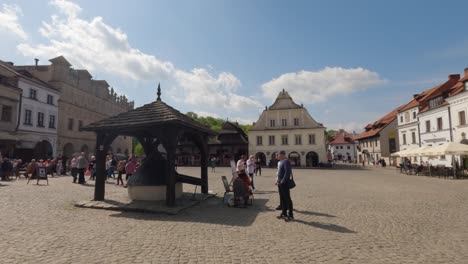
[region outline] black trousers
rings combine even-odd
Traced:
[[[78,183],[80,184],[84,184],[85,182],[85,175],[84,177],[85,172],[85,168],[78,168],[78,175],[79,175],[78,179]]]
[[[282,210],[282,215],[283,215],[293,216],[293,203],[290,194],[290,190],[288,184],[281,184],[283,185],[279,185],[280,195],[281,204]]]

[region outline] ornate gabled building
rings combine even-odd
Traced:
[[[117,114],[128,111],[134,107],[134,103],[129,101],[125,96],[117,95],[105,80],[96,80],[92,79],[92,75],[86,70],[77,70],[72,68],[70,63],[62,56],[50,59],[51,65],[39,65],[36,60],[36,65],[18,66],[14,66],[18,69],[26,70],[34,76],[60,92],[60,98],[58,101],[59,115],[57,125],[57,131],[58,137],[56,147],[56,155],[59,156],[63,155],[69,158],[76,152],[94,153],[95,148],[96,135],[91,132],[81,131],[81,127]],[[111,150],[115,153],[129,154],[132,153],[132,139],[128,137],[119,137],[111,144]]]
[[[263,111],[258,120],[248,132],[249,142],[249,153],[265,161],[268,166],[275,166],[277,161],[276,158],[276,152],[280,150],[285,150],[288,157],[294,166],[309,167],[313,167],[318,166],[320,162],[324,163],[327,162],[327,153],[325,143],[325,132],[326,128],[315,120],[302,105],[296,104],[287,92],[283,89],[279,94],[274,103]]]

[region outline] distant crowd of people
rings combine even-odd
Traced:
[[[21,173],[27,178],[37,179],[37,169],[41,167],[45,168],[47,175],[53,176],[71,175],[73,179],[72,183],[84,184],[86,183],[85,176],[89,176],[90,180],[96,180],[96,159],[94,155],[88,160],[84,151],[82,153],[73,155],[71,159],[64,157],[53,159],[33,159],[29,162],[25,162],[21,159],[10,159],[7,157],[2,157],[0,154],[0,179],[3,181],[9,181],[11,177],[19,177]],[[116,179],[115,174],[117,173],[117,184],[126,187],[122,178],[124,174],[126,175],[125,179],[126,183],[135,172],[140,165],[140,164],[135,157],[131,157],[127,160],[118,160],[112,155],[107,155],[105,166],[106,179],[112,178]]]

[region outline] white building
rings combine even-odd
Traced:
[[[335,133],[335,135],[330,138],[328,143],[329,149],[332,153],[334,159],[339,160],[345,161],[356,162],[357,160],[357,154],[356,143],[354,139],[354,133],[349,133],[341,129]]]
[[[449,75],[449,81],[445,83],[435,92],[427,98],[428,104],[422,108],[419,114],[420,133],[421,141],[421,146],[436,146],[444,143],[453,141],[453,138],[449,104],[445,100],[449,95],[453,88],[460,78],[459,74]],[[452,156],[441,156],[437,159],[429,159],[428,161],[433,165],[442,165],[451,166],[452,162]]]
[[[267,165],[274,166],[276,163],[276,152],[280,150],[284,150],[294,166],[308,166],[306,167],[318,166],[320,162],[327,163],[327,154],[325,144],[325,127],[313,119],[306,109],[301,105],[296,104],[287,92],[283,90],[272,105],[264,110],[259,119],[248,132],[249,144],[249,153],[267,162]]]
[[[14,73],[15,86],[22,90],[17,138],[15,156],[28,160],[35,158],[41,158],[43,159],[55,157],[55,152],[57,140],[57,131],[58,109],[59,91],[53,88],[47,84],[34,77],[27,70],[17,70],[13,65],[6,63],[0,63],[0,67]]]
[[[453,87],[449,97],[445,99],[449,103],[450,113],[450,118],[452,129],[452,137],[453,141],[459,143],[468,144],[468,124],[466,119],[468,110],[468,68],[465,68],[464,73],[464,77],[459,80]],[[468,165],[468,159],[464,157],[461,164],[463,164],[466,169]]]
[[[421,133],[425,133],[423,126],[426,123],[420,123],[420,113],[423,108],[426,109],[429,104],[429,99],[441,94],[447,94],[447,91],[451,89],[459,77],[459,75],[450,75],[447,81],[444,83],[434,87],[419,94],[414,95],[412,100],[399,111],[397,119],[398,123],[399,151],[421,147]],[[415,156],[412,162],[417,162],[418,160]],[[423,137],[427,139],[427,136]]]

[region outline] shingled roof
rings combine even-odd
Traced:
[[[210,134],[216,135],[216,133],[208,127],[196,121],[163,102],[160,98],[160,88],[158,85],[158,97],[156,101],[128,111],[90,124],[80,129],[86,131],[95,131],[123,129],[146,127],[168,124],[174,124],[187,127]]]
[[[361,140],[367,138],[373,137],[379,135],[380,131],[384,129],[388,124],[395,120],[400,109],[404,107],[404,105],[395,109],[383,117],[372,124],[368,124],[365,128],[367,130],[363,132],[358,135],[353,139],[357,140]]]

